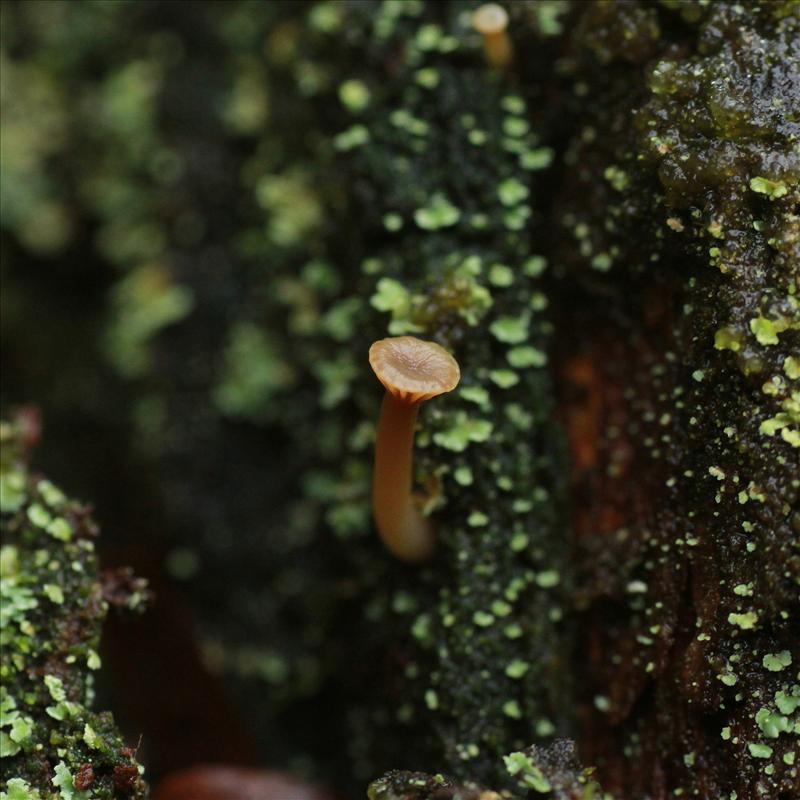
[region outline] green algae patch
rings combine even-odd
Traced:
[[[762,659],[762,665],[767,669],[773,672],[777,672],[781,671],[787,667],[792,663],[792,658],[791,654],[788,650],[784,650],[778,653],[767,653]]]
[[[0,552],[0,635],[3,643],[0,659],[0,796],[5,800],[57,798],[64,800],[107,800],[146,797],[147,789],[141,775],[144,769],[135,762],[135,748],[126,747],[109,713],[93,711],[93,669],[99,667],[98,650],[101,626],[109,608],[98,578],[94,542],[98,531],[85,506],[71,499],[48,481],[38,480],[27,472],[20,428],[4,422],[0,424],[0,479],[17,487],[15,502],[4,504],[1,517],[3,546]]]
[[[427,206],[417,209],[414,214],[415,221],[419,227],[425,230],[435,230],[453,226],[458,222],[461,216],[460,210],[451,203],[445,195],[439,194],[433,196]]]
[[[748,743],[748,749],[750,753],[754,758],[763,759],[769,759],[773,753],[773,748],[768,745],[756,743]]]
[[[743,630],[750,630],[756,627],[758,620],[758,613],[751,611],[744,613],[730,613],[728,616],[728,622],[732,625],[737,626]]]
[[[453,425],[446,430],[438,431],[433,434],[433,441],[444,449],[461,453],[472,443],[481,443],[487,441],[493,430],[493,424],[488,420],[472,418],[463,412],[456,415],[453,419]]]
[[[513,344],[520,344],[528,339],[530,319],[527,315],[522,315],[518,317],[514,317],[502,316],[490,324],[490,331],[495,338],[504,343]]]
[[[170,282],[168,270],[163,265],[148,265],[131,272],[114,289],[112,301],[115,310],[113,321],[106,334],[106,346],[109,358],[121,373],[132,378],[145,374],[150,365],[151,351],[150,342],[159,331],[185,318],[192,310],[194,303],[193,296],[187,288]]]
[[[779,180],[775,181],[762,177],[757,176],[751,179],[749,183],[750,189],[755,192],[766,196],[771,200],[776,200],[788,194],[788,189],[785,183]]]
[[[750,328],[760,345],[774,345],[779,343],[779,335],[788,329],[796,328],[800,323],[792,323],[788,318],[782,318],[775,320],[771,320],[760,316],[750,320]]]

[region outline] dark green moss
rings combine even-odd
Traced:
[[[147,792],[133,748],[126,747],[109,712],[93,712],[93,671],[101,668],[98,652],[101,625],[108,608],[98,576],[94,544],[98,531],[86,506],[69,499],[49,481],[29,472],[25,464],[24,427],[3,422],[0,428],[2,459],[0,475],[2,534],[0,587],[2,654],[0,661],[0,757],[2,761],[1,796],[13,800],[57,797],[66,800],[108,800],[125,797],[143,798]],[[135,608],[145,600],[141,591],[127,597],[128,607]]]

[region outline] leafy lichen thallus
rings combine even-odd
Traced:
[[[434,552],[435,536],[431,522],[421,512],[418,498],[412,493],[414,429],[420,405],[425,401],[454,389],[460,378],[459,365],[451,355],[438,344],[408,336],[378,340],[371,347],[369,353],[370,365],[386,390],[382,404],[376,439],[372,497],[373,513],[380,537],[391,552],[402,561],[419,562],[428,559]]]

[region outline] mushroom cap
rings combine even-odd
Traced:
[[[472,19],[473,26],[477,32],[483,35],[492,35],[501,33],[507,29],[509,19],[508,14],[503,7],[495,3],[489,3],[481,6],[474,12]]]
[[[373,343],[369,351],[369,362],[376,375],[388,392],[398,399],[411,403],[422,402],[454,389],[460,380],[460,369],[456,360],[442,347],[434,342],[421,340],[411,336],[401,336],[379,340]]]

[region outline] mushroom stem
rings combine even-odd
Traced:
[[[436,543],[432,524],[421,514],[417,499],[412,493],[414,428],[420,403],[455,389],[460,377],[460,369],[455,359],[438,344],[406,335],[374,341],[369,352],[370,365],[386,390],[377,431],[373,486],[373,512],[380,537],[391,552],[401,560],[412,562],[425,560],[432,555]]]
[[[383,399],[376,440],[372,498],[375,521],[381,538],[388,549],[401,560],[412,562],[423,561],[432,555],[435,544],[435,537],[430,522],[421,514],[412,491],[413,454],[414,430],[420,403],[399,399],[387,391]]]

